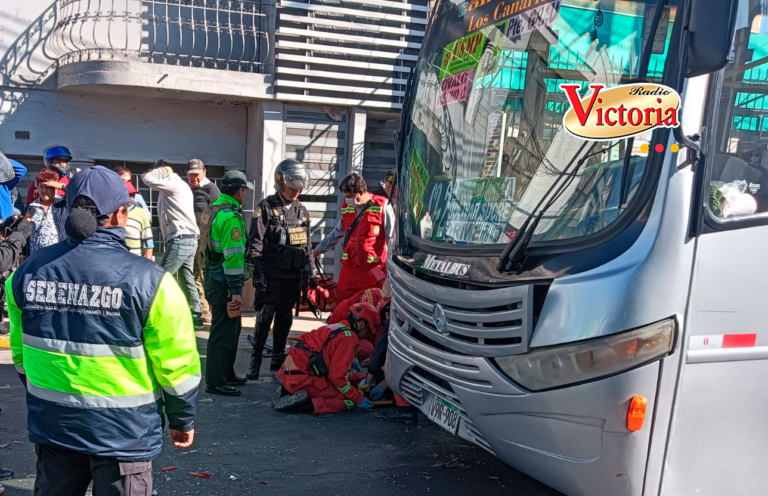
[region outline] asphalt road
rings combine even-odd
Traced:
[[[267,371],[265,360],[264,378],[242,387],[243,395],[238,398],[225,398],[202,393],[194,446],[184,450],[174,449],[166,434],[165,451],[155,462],[154,484],[158,495],[278,495],[282,496],[329,495],[464,495],[553,496],[559,493],[507,466],[483,450],[451,435],[422,417],[416,427],[387,421],[376,412],[355,411],[326,416],[280,414],[272,410],[268,402],[278,383]],[[14,468],[17,478],[2,482],[8,496],[33,494],[35,458],[33,446],[27,439],[24,391],[10,362],[10,350],[0,350],[0,466]],[[250,351],[242,339],[236,369],[244,375]],[[188,472],[208,472],[212,478],[206,479],[190,476]],[[205,354],[206,340],[199,339],[201,354]],[[164,467],[178,467],[174,471],[160,472]]]

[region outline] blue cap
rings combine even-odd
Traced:
[[[109,215],[115,212],[122,206],[134,203],[129,195],[125,183],[117,173],[103,166],[95,165],[75,175],[69,183],[66,189],[66,198],[67,210],[71,211],[74,200],[80,196],[84,196],[94,201],[100,216]]]

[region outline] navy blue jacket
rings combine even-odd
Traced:
[[[183,293],[170,275],[153,262],[129,253],[124,242],[125,231],[121,228],[99,229],[92,236],[78,243],[71,238],[33,253],[10,278],[7,286],[13,359],[27,386],[28,425],[30,441],[37,444],[48,444],[96,456],[112,457],[127,461],[146,461],[156,457],[162,450],[163,413],[167,415],[171,429],[186,431],[193,428],[200,380],[200,368],[191,316]],[[90,376],[80,373],[85,365]]]

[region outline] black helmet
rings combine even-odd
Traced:
[[[7,182],[15,177],[15,172],[12,164],[8,158],[0,151],[0,182]]]
[[[282,192],[285,185],[295,190],[302,190],[306,188],[308,184],[309,176],[308,168],[304,164],[292,159],[286,159],[279,163],[275,172],[275,187],[278,193]]]
[[[67,147],[59,145],[54,145],[45,149],[44,154],[44,163],[47,168],[57,171],[62,175],[66,174],[69,169],[69,165],[63,166],[54,165],[52,161],[57,158],[66,160],[69,163],[72,159],[72,155],[70,151]]]

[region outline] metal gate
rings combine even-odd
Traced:
[[[348,124],[349,117],[347,109],[310,106],[286,105],[284,111],[284,157],[296,159],[307,165],[310,170],[310,185],[299,198],[310,212],[311,220],[311,243],[315,246],[330,233],[340,218],[340,208],[343,197],[337,189],[347,170]],[[340,268],[340,246],[326,253],[321,262],[325,270],[330,274],[337,275]]]
[[[399,128],[399,122],[395,120],[377,120],[369,119],[366,131],[363,173],[368,185],[369,190],[375,190],[379,188],[379,184],[389,170],[394,169],[396,165],[394,137]]]

